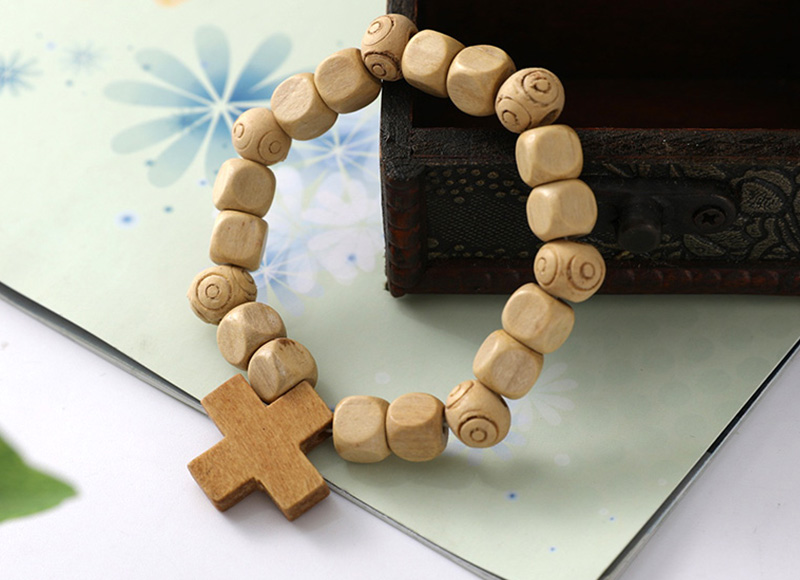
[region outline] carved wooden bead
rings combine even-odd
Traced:
[[[216,266],[206,269],[196,275],[191,284],[187,294],[193,312],[202,320],[215,325],[231,310],[237,306],[255,300],[257,293],[257,287],[251,275],[246,271],[240,268],[232,266]]]
[[[460,383],[455,387],[448,397],[445,406],[445,416],[448,424],[453,432],[462,442],[471,447],[484,448],[493,446],[503,440],[509,431],[511,420],[510,412],[506,403],[500,396],[477,381],[471,380]]]
[[[403,75],[408,83],[419,90],[438,97],[447,98],[447,74],[453,59],[464,47],[462,43],[447,35],[431,30],[422,30],[413,36],[405,48],[402,59],[402,67]]]
[[[531,187],[535,187],[558,180],[576,178],[580,176],[583,166],[583,156],[580,140],[576,132],[571,128],[565,125],[552,125],[528,130],[522,133],[517,140],[515,153],[518,172],[523,181]]]
[[[273,201],[276,184],[275,176],[269,168],[259,163],[243,159],[236,158],[225,161],[222,165],[216,178],[213,190],[213,197],[214,205],[220,210],[237,210],[260,217],[266,215]]]
[[[495,113],[495,98],[500,87],[508,77],[517,69],[509,55],[499,48],[488,45],[478,45],[465,48],[455,56],[448,71],[446,84],[448,95],[457,108],[472,116],[487,116]]]
[[[233,309],[222,319],[218,327],[216,336],[219,349],[226,361],[239,368],[246,370],[253,353],[264,344],[272,340],[286,336],[286,328],[280,316],[274,309],[267,305],[259,302],[248,302]]]
[[[386,415],[389,403],[381,398],[369,396],[352,396],[344,399],[338,403],[334,411],[333,426],[333,443],[338,454],[345,460],[358,463],[373,463],[381,461],[391,454],[386,437]]]
[[[266,165],[271,165],[284,160],[288,154],[291,144],[291,139],[278,124],[272,111],[267,108],[251,108],[237,118],[232,128],[232,141],[235,149],[243,158]]]
[[[547,243],[540,248],[534,260],[534,274],[540,286],[551,295],[575,302],[582,302],[592,296],[602,285],[606,270],[605,262],[597,249],[589,244],[560,240]]]
[[[515,339],[534,351],[545,354],[555,351],[565,342],[574,325],[574,311],[570,306],[553,297],[533,283],[528,283],[517,289],[506,302],[502,314],[502,325],[504,330]]]
[[[218,215],[212,232],[210,248],[210,259],[217,264],[228,264],[240,266],[248,270],[254,270],[258,269],[266,242],[268,225],[263,219],[246,213],[232,210],[225,210]]]
[[[362,59],[360,50],[356,48],[346,48],[331,55],[321,62],[317,67],[314,74],[314,81],[319,94],[327,106],[336,113],[341,114],[353,112],[366,106],[377,98],[381,89],[381,82],[372,75],[366,68]]]
[[[473,363],[473,372],[478,380],[484,385],[499,395],[512,399],[518,399],[528,393],[538,378],[543,365],[543,355],[530,349],[515,339],[504,330],[497,330],[489,335],[482,344],[475,356]]]
[[[399,14],[389,14],[380,16],[372,21],[362,39],[361,48],[362,57],[366,67],[372,75],[381,80],[388,81],[396,81],[403,77],[401,65],[403,52],[409,40],[417,31],[416,25],[408,18]]]
[[[333,126],[338,116],[336,112],[327,106],[317,90],[313,73],[300,73],[292,76],[284,81],[274,90],[271,101],[271,106],[278,124],[292,138],[298,140],[309,140],[320,136]]]
[[[553,123],[559,116],[564,106],[564,89],[558,77],[548,70],[541,68],[527,68],[516,72],[505,81],[497,93],[495,111],[502,124],[510,131],[520,133],[532,128]]]
[[[277,338],[266,343],[257,350],[251,358],[248,367],[248,377],[253,388],[262,400],[269,403],[275,400],[301,382],[306,381],[312,385],[316,385],[318,374],[317,366],[313,357],[306,347],[296,341],[286,338]]]
[[[444,404],[433,395],[422,393],[410,393],[401,396],[394,400],[387,409],[386,422],[387,441],[392,452],[402,459],[416,462],[432,460],[443,452],[447,444],[448,430],[444,420]]]
[[[527,216],[529,225],[533,233],[543,242],[570,236],[581,236],[590,233],[594,227],[597,217],[597,206],[594,194],[587,184],[578,179],[569,179],[538,186],[530,192],[527,202]]]

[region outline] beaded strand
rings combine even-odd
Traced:
[[[288,337],[281,316],[270,306],[255,301],[257,290],[249,271],[259,268],[269,230],[264,218],[273,200],[277,180],[268,166],[286,159],[292,140],[315,139],[332,127],[339,115],[357,110],[376,100],[383,82],[405,78],[410,85],[436,97],[449,98],[461,111],[474,116],[497,115],[503,126],[519,135],[516,146],[516,160],[521,179],[532,188],[525,208],[532,233],[545,242],[532,261],[536,283],[526,283],[513,293],[502,310],[502,328],[491,333],[479,348],[473,362],[473,378],[454,387],[444,403],[428,393],[408,393],[390,402],[374,396],[351,396],[340,401],[333,412],[333,443],[341,458],[365,464],[380,461],[392,453],[408,461],[428,461],[444,451],[450,430],[469,447],[490,447],[502,441],[510,427],[511,416],[504,398],[517,399],[529,392],[542,370],[543,356],[561,347],[574,326],[574,311],[564,300],[580,302],[592,296],[604,281],[605,261],[594,247],[570,239],[591,233],[598,215],[593,191],[579,178],[584,160],[578,135],[566,125],[553,125],[564,106],[563,85],[553,73],[540,67],[517,70],[509,55],[495,46],[481,45],[467,47],[447,35],[430,30],[418,31],[413,21],[397,13],[377,17],[369,26],[359,48],[340,50],[322,61],[313,73],[301,73],[288,78],[274,90],[270,108],[253,108],[243,113],[232,126],[232,142],[241,157],[223,163],[213,189],[214,204],[220,211],[211,234],[210,257],[217,265],[196,275],[187,293],[193,310],[205,323],[218,324],[217,341],[222,356],[232,365],[247,371],[250,385],[261,399],[270,404],[302,382],[315,386],[319,372],[313,356],[304,346]]]

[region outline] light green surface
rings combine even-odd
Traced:
[[[113,5],[95,0],[52,4],[37,0],[21,5],[0,24],[0,63],[14,63],[25,84],[0,86],[0,166],[4,182],[0,195],[6,216],[0,225],[0,280],[99,336],[165,378],[200,398],[232,374],[215,349],[214,327],[201,324],[189,310],[184,294],[192,276],[209,265],[206,246],[214,217],[204,153],[196,156],[167,186],[170,168],[178,167],[181,155],[161,156],[179,137],[166,132],[162,142],[137,141],[137,125],[172,115],[177,124],[194,110],[185,103],[155,105],[159,98],[131,84],[146,83],[186,96],[190,80],[173,90],[164,79],[171,58],[181,62],[207,91],[216,62],[198,57],[194,44],[226,38],[230,59],[227,94],[249,57],[266,38],[283,47],[286,60],[264,70],[271,82],[313,66],[333,50],[357,44],[369,19],[384,10],[382,2],[293,4],[188,0],[170,9],[153,2]],[[544,373],[530,395],[511,404],[514,425],[506,442],[488,451],[470,451],[452,440],[443,459],[422,465],[392,459],[371,467],[340,462],[328,444],[313,453],[313,460],[333,482],[434,542],[485,569],[510,578],[595,578],[608,566],[681,480],[798,336],[800,307],[795,299],[740,297],[599,297],[576,307],[578,324],[566,347],[547,358]],[[472,356],[483,338],[498,326],[504,296],[421,296],[392,299],[383,289],[376,146],[363,146],[364,138],[377,141],[377,106],[340,120],[342,143],[299,143],[288,163],[278,170],[279,196],[271,212],[268,251],[280,250],[278,258],[256,274],[264,298],[283,312],[291,336],[311,348],[322,372],[318,390],[331,405],[347,394],[373,394],[389,399],[408,391],[429,391],[443,399],[455,384],[470,377]],[[206,132],[200,153],[217,142]]]

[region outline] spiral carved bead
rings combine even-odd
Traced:
[[[448,397],[445,406],[445,416],[448,424],[453,432],[462,442],[471,447],[481,448],[490,447],[502,441],[509,431],[511,418],[509,409],[503,399],[478,381],[470,380],[461,383],[455,387]]]
[[[497,115],[504,127],[513,132],[520,133],[538,126],[551,124],[558,118],[564,106],[564,89],[558,77],[548,70],[541,68],[527,68],[518,71],[509,77],[500,88],[496,96],[495,109]]]
[[[386,81],[396,81],[403,77],[401,65],[403,52],[408,41],[417,31],[416,25],[408,18],[399,14],[387,14],[374,19],[370,24],[362,40],[361,51],[365,65],[372,75],[379,79]]]
[[[541,247],[534,260],[534,274],[541,288],[554,296],[575,302],[582,302],[592,296],[601,286],[605,276],[606,268],[604,260],[596,248],[590,245],[571,241],[560,240],[548,243]]]
[[[193,312],[202,320],[208,323],[217,324],[231,310],[237,306],[255,300],[257,293],[257,287],[251,275],[246,271],[240,268],[225,265],[207,268],[201,272],[193,279],[187,294]]]
[[[271,165],[282,161],[287,157],[291,144],[291,139],[279,125],[272,111],[266,108],[251,108],[238,117],[232,128],[232,141],[235,149],[243,158],[266,165]]]

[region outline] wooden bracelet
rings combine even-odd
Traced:
[[[207,323],[218,324],[217,341],[225,360],[248,372],[249,384],[238,374],[201,401],[226,438],[188,465],[193,476],[218,508],[227,509],[255,488],[266,490],[287,517],[292,520],[329,494],[326,484],[303,455],[332,432],[334,447],[344,460],[363,463],[379,462],[391,454],[413,462],[435,459],[446,447],[449,429],[469,447],[491,447],[504,439],[512,421],[504,398],[517,399],[529,392],[542,370],[543,356],[561,347],[574,327],[574,311],[564,300],[580,302],[595,294],[605,278],[605,261],[594,247],[569,239],[591,233],[597,217],[595,195],[579,178],[583,163],[581,144],[575,131],[564,125],[553,125],[565,105],[563,85],[553,73],[540,67],[517,70],[511,58],[498,47],[483,45],[466,47],[453,38],[432,30],[419,31],[405,15],[389,14],[374,19],[363,38],[361,49],[347,48],[327,57],[314,72],[292,75],[275,89],[270,108],[251,108],[238,118],[232,127],[232,142],[243,159],[229,159],[221,168],[213,190],[214,205],[220,210],[211,237],[210,259],[218,265],[199,273],[192,283],[188,295],[193,311]],[[286,159],[292,141],[318,138],[334,124],[338,114],[356,111],[377,99],[382,82],[403,79],[421,91],[450,100],[463,112],[476,116],[496,115],[505,128],[517,133],[516,158],[521,179],[532,188],[526,207],[530,230],[545,243],[534,257],[533,272],[537,283],[526,283],[511,295],[502,312],[502,328],[491,333],[479,348],[473,363],[474,378],[455,386],[444,404],[431,394],[409,393],[389,402],[373,396],[352,396],[339,401],[332,414],[313,389],[318,373],[314,358],[302,344],[287,338],[283,321],[272,307],[256,302],[255,284],[248,272],[260,265],[269,227],[263,219],[274,197],[275,177],[268,166]]]

